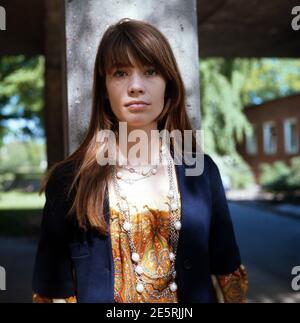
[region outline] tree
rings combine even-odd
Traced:
[[[32,120],[34,123],[36,128],[42,129],[44,122],[42,113],[44,81],[44,60],[42,56],[34,57],[26,57],[21,55],[19,56],[0,57],[0,142],[1,147],[4,135],[8,133],[7,120],[26,120],[21,130],[22,134],[31,136],[35,136],[33,128],[28,125],[27,121]]]
[[[202,127],[205,132],[205,148],[208,153],[216,153],[222,155],[236,153],[235,143],[235,139],[242,140],[244,132],[251,133],[251,128],[243,112],[243,107],[240,94],[244,82],[245,76],[238,70],[234,69],[234,62],[230,60],[218,59],[207,59],[201,61],[200,68],[200,90],[202,113]]]
[[[211,58],[200,60],[200,90],[202,113],[202,126],[205,131],[205,147],[208,152],[223,155],[231,155],[236,153],[235,145],[237,141],[241,141],[244,134],[250,134],[253,130],[243,113],[243,108],[248,105],[252,105],[259,104],[265,101],[293,94],[300,92],[300,60],[290,59],[264,58],[266,59],[232,59]]]
[[[244,60],[244,67],[247,63],[247,68],[242,71],[247,75],[241,91],[241,98],[244,105],[258,104],[270,100],[294,94],[300,92],[300,59],[289,59],[267,58],[262,59],[236,59],[236,68],[240,69]]]

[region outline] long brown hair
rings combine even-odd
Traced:
[[[165,106],[158,120],[158,129],[171,131],[175,129],[182,131],[192,129],[186,110],[184,85],[172,50],[168,41],[162,33],[153,26],[145,22],[126,18],[111,26],[106,30],[98,47],[94,68],[92,102],[92,112],[86,136],[77,150],[65,159],[51,167],[44,180],[41,191],[44,190],[55,169],[71,162],[74,166],[74,178],[68,193],[75,188],[75,197],[71,208],[67,214],[76,216],[79,227],[85,230],[89,227],[96,230],[101,234],[108,234],[108,228],[103,214],[107,185],[107,181],[113,169],[109,165],[101,166],[97,163],[96,154],[99,147],[97,136],[100,130],[108,129],[113,130],[117,135],[118,127],[118,121],[112,112],[107,95],[105,83],[106,73],[112,68],[118,66],[133,66],[135,62],[144,65],[154,65],[166,80]],[[193,152],[195,148],[195,139],[193,134]]]

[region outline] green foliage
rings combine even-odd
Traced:
[[[0,147],[3,142],[3,138],[8,132],[7,126],[5,123],[6,120],[21,120],[33,120],[35,119],[39,127],[43,127],[43,117],[42,112],[44,84],[44,61],[43,57],[26,57],[22,55],[18,56],[1,57],[0,60],[0,141]],[[22,130],[23,134],[34,136],[31,129],[26,124]]]
[[[27,210],[42,209],[43,207],[45,202],[45,198],[44,194],[40,195],[36,192],[32,192],[28,193],[22,192],[15,190],[7,192],[2,192],[0,196],[0,211],[13,209],[14,210],[24,210],[29,209]]]
[[[300,190],[300,157],[296,157],[291,160],[291,165],[290,172],[289,176],[287,180],[287,184],[294,190]]]
[[[290,59],[232,59],[211,58],[200,60],[200,86],[202,122],[202,127],[205,132],[205,151],[211,154],[215,153],[221,155],[231,155],[236,153],[235,145],[236,141],[240,142],[244,134],[250,135],[253,130],[243,113],[243,106],[257,104],[272,99],[300,92],[300,60]]]
[[[280,161],[277,161],[272,164],[268,164],[264,163],[260,165],[260,170],[261,174],[260,179],[260,183],[264,186],[266,186],[274,182],[274,180],[278,180],[280,178],[287,178],[287,177],[289,173],[289,168],[284,162]]]
[[[242,189],[254,184],[255,182],[254,177],[250,168],[246,162],[237,154],[229,156],[222,156],[212,155],[219,168],[220,172],[223,176],[228,177],[230,181],[230,185],[232,189]]]
[[[244,105],[250,105],[254,103],[256,99],[262,102],[294,94],[300,92],[300,60],[290,59],[266,58],[262,59],[252,59],[244,60],[238,59],[236,62],[239,67],[243,66],[244,72],[248,74],[242,87],[241,95],[242,101]]]
[[[45,159],[45,144],[34,141],[30,141],[20,142],[11,142],[2,146],[0,149],[0,174],[9,173],[22,173],[31,172],[40,173],[44,170],[41,168],[41,164]]]
[[[39,184],[46,167],[45,162],[45,147],[44,143],[39,143],[35,141],[28,141],[26,142],[11,142],[0,147],[0,192],[8,189],[17,188],[21,188],[26,191],[37,191],[39,188]]]
[[[260,183],[265,190],[275,193],[282,193],[288,195],[290,195],[299,190],[300,190],[300,157],[294,157],[291,162],[291,166],[286,165],[283,161],[276,161],[273,165],[265,164],[261,164],[261,169]]]
[[[236,153],[235,140],[241,141],[243,137],[243,133],[249,133],[251,128],[242,111],[243,107],[240,98],[241,88],[243,84],[245,76],[237,70],[232,70],[232,61],[227,61],[223,59],[208,59],[202,61],[200,65],[200,87],[202,114],[202,127],[205,132],[205,150],[209,153],[216,153],[222,155]]]

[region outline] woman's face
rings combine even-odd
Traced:
[[[135,65],[131,67],[113,68],[106,76],[106,88],[111,107],[114,114],[118,120],[126,122],[129,129],[157,129],[157,119],[164,107],[164,99],[166,84],[165,80],[153,66],[143,66]]]

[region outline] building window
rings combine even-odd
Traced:
[[[263,124],[263,136],[264,148],[264,152],[269,155],[274,154],[276,153],[277,149],[277,139],[276,128],[274,122],[268,122]]]
[[[297,123],[296,119],[292,118],[293,119],[286,119],[284,122],[284,138],[285,148],[285,152],[289,154],[293,154],[298,153],[298,138]]]
[[[256,126],[253,126],[253,133],[250,135],[246,135],[246,152],[250,155],[255,155],[257,152],[257,143],[256,130]]]

